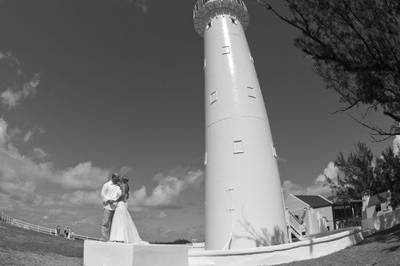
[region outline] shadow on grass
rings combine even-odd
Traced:
[[[399,250],[400,249],[400,245],[395,245],[397,246],[393,246],[389,248],[384,249],[381,251],[391,252],[395,252]]]
[[[375,242],[383,243],[385,244],[392,245],[394,245],[389,247],[382,249],[382,251],[387,252],[395,252],[400,250],[400,224],[389,229],[377,232],[370,235],[366,236],[362,242],[357,245],[363,245]]]

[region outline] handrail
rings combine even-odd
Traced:
[[[306,231],[304,225],[300,223],[296,217],[292,212],[288,210],[287,212],[289,215],[289,222],[290,228],[294,231],[297,238],[301,239]]]
[[[81,235],[77,234],[73,234],[74,239],[87,240],[93,240],[100,241],[100,238],[96,238],[88,236]]]
[[[28,230],[32,230],[38,232],[45,233],[49,234],[54,235],[56,234],[56,230],[52,228],[50,228],[43,226],[32,224],[25,221],[14,218],[7,215],[2,211],[0,215],[0,221],[7,224],[13,225],[17,227],[23,228]]]
[[[56,229],[38,225],[32,224],[28,222],[14,218],[5,214],[2,210],[0,216],[0,222],[12,225],[21,228],[51,235],[53,235],[57,236],[57,232]],[[87,239],[94,240],[99,240],[101,239],[97,238],[71,233],[70,238],[71,239],[78,239],[83,240]]]
[[[289,233],[293,234],[298,240],[302,240],[303,238],[303,236],[301,235],[292,228],[294,227],[290,227],[289,229]]]

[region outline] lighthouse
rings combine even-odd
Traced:
[[[266,110],[254,64],[254,60],[250,52],[244,31],[249,23],[247,8],[242,0],[197,0],[193,13],[195,31],[204,38],[205,107],[205,132],[206,136],[205,163],[205,239],[206,250],[242,249],[286,243],[287,234],[280,178],[277,163],[277,155],[274,146]]]

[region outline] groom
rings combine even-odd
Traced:
[[[117,184],[120,178],[118,174],[114,173],[109,181],[104,184],[101,191],[101,198],[102,196],[104,210],[101,231],[102,237],[102,241],[108,241],[109,239],[110,230],[113,217],[116,206],[116,201],[121,195],[121,189]]]

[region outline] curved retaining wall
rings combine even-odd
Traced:
[[[273,246],[241,250],[212,250],[212,251],[193,249],[189,251],[189,266],[195,266],[261,266],[292,262],[295,261],[312,259],[331,254],[356,244],[363,240],[360,228],[344,231],[330,235],[292,243]]]

